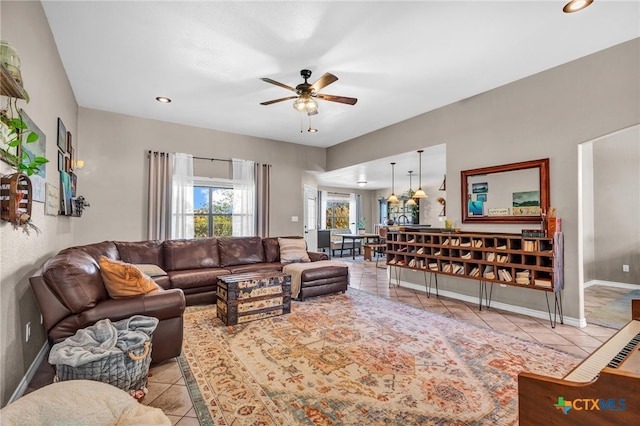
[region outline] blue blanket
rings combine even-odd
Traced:
[[[49,363],[54,365],[61,364],[77,367],[95,361],[122,353],[127,353],[131,350],[142,347],[146,342],[150,341],[152,334],[159,322],[157,318],[137,315],[114,323],[107,319],[100,320],[93,325],[77,331],[75,335],[52,346],[49,357]]]

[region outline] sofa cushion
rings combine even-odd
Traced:
[[[42,274],[48,286],[69,310],[75,314],[81,313],[88,309],[95,307],[98,302],[109,298],[103,282],[97,260],[84,251],[79,249],[64,251],[46,261],[42,269]]]
[[[163,245],[162,241],[153,240],[151,241],[127,242],[119,241],[114,242],[120,255],[119,259],[125,262],[133,264],[154,264],[161,267],[164,266],[163,257]]]
[[[140,270],[131,264],[120,261],[109,259],[103,255],[99,261],[101,275],[106,288],[111,298],[117,298],[134,296],[148,293],[160,289],[151,278]]]
[[[261,263],[265,262],[265,256],[261,237],[220,237],[218,240],[218,248],[220,256],[220,262],[222,267],[237,265],[256,263]]]
[[[204,268],[215,268],[220,266],[218,251],[217,238],[201,238],[198,239],[165,240],[163,246],[165,266],[165,270],[169,271],[186,270]]]
[[[201,268],[203,269],[198,269],[174,271],[169,271],[168,273],[171,283],[172,288],[186,289],[207,287],[214,288],[216,287],[218,277],[224,275],[229,275],[229,271],[221,268]]]
[[[165,290],[172,288],[169,276],[167,275],[163,275],[165,276],[160,276],[152,277],[155,283],[160,287]]]
[[[280,262],[284,264],[291,263],[299,263],[301,262],[306,263],[311,261],[307,253],[306,242],[304,239],[278,238],[278,242],[280,249]]]

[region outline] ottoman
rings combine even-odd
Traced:
[[[300,300],[304,300],[309,297],[335,293],[340,292],[346,292],[349,282],[349,270],[347,264],[337,261],[326,260],[317,262],[287,264],[283,268],[284,273],[291,275],[292,297]]]
[[[291,277],[285,274],[274,270],[267,272],[261,272],[237,274],[219,277],[217,284],[217,315],[227,326],[240,324],[246,322],[290,313],[291,307]]]

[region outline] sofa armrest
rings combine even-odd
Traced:
[[[171,289],[148,293],[143,295],[117,299],[110,299],[103,301],[94,307],[75,315],[71,315],[58,323],[49,330],[49,340],[54,344],[75,334],[77,330],[93,325],[99,320],[104,319],[116,321],[136,315],[143,315],[155,317],[161,321],[170,320],[177,318],[181,320],[186,306],[185,297],[181,289]]]
[[[328,260],[329,258],[327,254],[323,252],[308,252],[309,257],[312,262],[324,260]]]
[[[128,318],[134,315],[143,315],[155,317],[161,320],[183,316],[186,304],[185,298],[181,289],[170,289],[168,290],[161,290],[138,296],[106,300],[100,303],[93,308],[83,312],[78,315],[81,328],[92,324],[101,319],[108,318],[113,321]]]

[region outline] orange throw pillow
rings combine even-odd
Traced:
[[[158,285],[147,275],[133,265],[101,256],[99,260],[99,264],[102,278],[106,288],[111,298],[121,298],[144,294],[154,291],[159,289]]]

